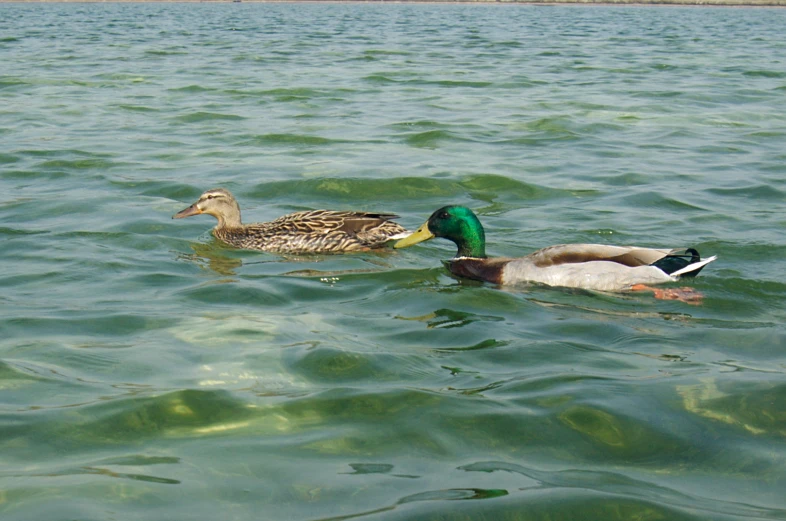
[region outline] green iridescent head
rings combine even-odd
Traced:
[[[445,238],[455,243],[458,248],[457,257],[486,258],[485,247],[485,235],[483,227],[475,214],[468,208],[461,206],[446,206],[434,212],[427,221],[413,234],[397,242],[394,248],[404,248],[437,237]]]

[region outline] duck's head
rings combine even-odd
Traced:
[[[242,226],[241,222],[239,205],[233,196],[228,190],[221,188],[216,188],[204,192],[197,201],[187,208],[174,215],[172,219],[177,219],[202,214],[208,214],[214,216],[218,221],[217,228],[230,227],[238,227]]]
[[[455,243],[458,248],[457,257],[486,258],[485,247],[485,235],[483,227],[476,215],[468,208],[461,206],[446,206],[434,212],[425,223],[418,228],[414,233],[396,243],[394,248],[405,248],[424,241],[437,237],[445,238]]]

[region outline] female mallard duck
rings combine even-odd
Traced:
[[[206,213],[217,218],[218,223],[212,231],[216,238],[234,247],[278,253],[324,253],[362,251],[382,247],[387,241],[405,236],[407,232],[402,226],[390,220],[398,216],[391,214],[320,210],[296,212],[266,223],[242,224],[239,205],[231,193],[224,189],[218,188],[205,191],[194,204],[174,215],[173,220]]]
[[[676,281],[680,277],[696,276],[703,267],[714,260],[715,256],[702,260],[695,249],[658,249],[587,244],[570,244],[547,247],[522,258],[487,258],[485,251],[485,233],[477,217],[470,209],[460,206],[446,206],[434,212],[427,221],[413,234],[397,242],[394,248],[404,248],[437,237],[449,239],[458,246],[457,256],[446,263],[449,270],[458,276],[500,284],[513,284],[523,282],[534,282],[548,285],[604,291],[619,291],[649,289],[646,285]],[[664,298],[680,298],[661,292],[655,295]]]

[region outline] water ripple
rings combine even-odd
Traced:
[[[783,519],[785,326],[784,110],[784,13],[776,9],[736,9],[355,3],[146,3],[0,5],[0,136],[0,288],[0,515],[5,519],[203,518],[340,519],[362,518],[541,519]],[[170,219],[209,187],[232,189],[248,222],[270,220],[292,211],[323,208],[392,212],[411,230],[441,206],[464,203],[480,215],[491,255],[521,256],[547,245],[574,242],[668,247],[687,245],[719,258],[696,279],[679,281],[705,295],[700,305],[658,300],[650,294],[610,294],[527,285],[507,288],[452,277],[439,262],[455,254],[455,245],[438,239],[404,250],[289,256],[234,250],[211,237],[212,216]]]

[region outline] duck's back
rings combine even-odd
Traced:
[[[595,261],[609,261],[630,267],[645,266],[650,265],[674,252],[679,251],[674,249],[660,249],[629,246],[621,246],[598,244],[562,244],[544,248],[524,257],[530,260],[535,266],[542,267],[557,265],[580,263]]]
[[[391,214],[344,211],[314,210],[288,214],[270,222],[252,224],[233,229],[217,229],[213,232],[218,238],[236,247],[281,253],[325,253],[349,251],[361,251],[381,247],[393,237],[406,232],[404,228],[391,220],[398,216]]]
[[[569,244],[548,247],[522,258],[513,260],[505,266],[503,277],[506,283],[529,281],[555,286],[574,287],[604,291],[618,291],[628,289],[635,284],[656,284],[670,281],[675,279],[653,264],[679,250],[591,244]]]

